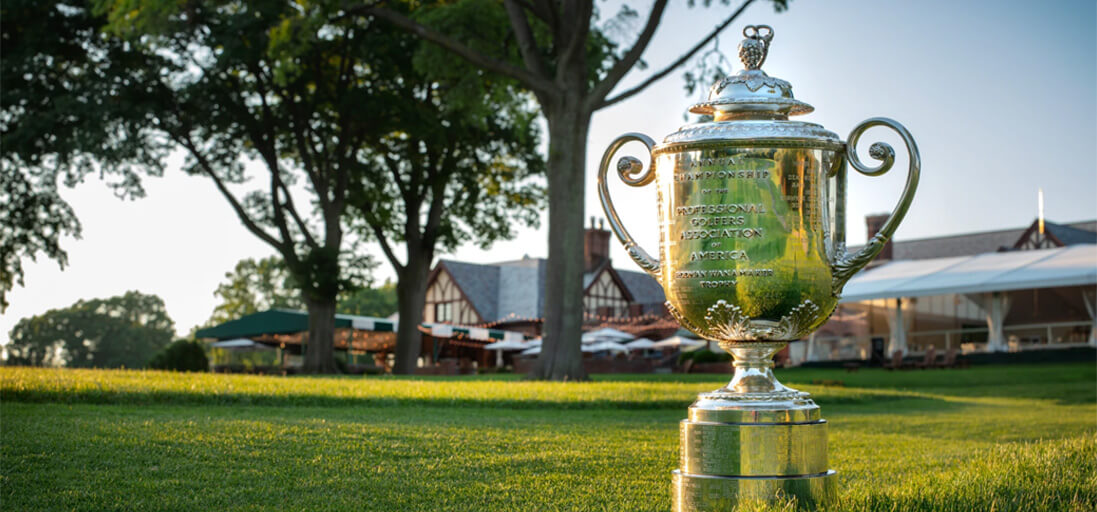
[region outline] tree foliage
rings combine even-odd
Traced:
[[[337,312],[344,314],[379,317],[383,318],[392,315],[397,309],[396,285],[392,281],[387,281],[379,287],[364,287],[349,293],[345,293],[338,301]]]
[[[305,308],[299,290],[281,259],[275,255],[260,259],[247,258],[239,261],[231,272],[225,273],[225,281],[219,284],[213,295],[219,300],[207,324],[214,325],[250,314],[276,308],[298,310]],[[386,317],[396,311],[395,284],[387,281],[380,287],[365,286],[352,290],[345,291],[339,295],[336,309],[340,313],[357,315]]]
[[[143,125],[153,119],[149,112],[112,99],[119,88],[129,88],[108,63],[124,66],[133,58],[124,42],[99,35],[100,21],[86,15],[82,7],[27,0],[4,1],[0,27],[3,57],[0,61],[0,159],[0,273],[0,312],[7,304],[7,294],[16,284],[23,285],[23,262],[42,254],[65,267],[68,258],[60,243],[63,236],[80,237],[80,225],[73,210],[57,193],[58,184],[73,186],[92,174],[105,178],[117,195],[128,199],[144,195],[139,178],[144,174],[159,175],[163,169],[161,155],[166,148],[164,139]]]
[[[68,308],[50,310],[45,313],[20,320],[11,331],[7,363],[24,365],[111,368],[125,367],[132,368],[144,367],[149,358],[169,343],[174,335],[174,323],[167,314],[163,301],[157,296],[131,291],[119,296],[103,299],[80,300]]]
[[[215,307],[208,324],[214,325],[254,313],[274,308],[299,310],[304,308],[299,288],[281,259],[275,255],[257,260],[250,258],[240,260],[231,272],[225,274],[226,281],[218,286],[214,293],[219,302]]]

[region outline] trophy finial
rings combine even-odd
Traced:
[[[748,25],[743,29],[743,34],[746,38],[739,44],[739,55],[742,62],[747,70],[756,70],[760,69],[766,58],[769,45],[774,33],[772,27],[765,25]]]

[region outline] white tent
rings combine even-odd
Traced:
[[[695,340],[679,336],[673,336],[671,337],[654,343],[651,348],[659,349],[668,348],[695,347],[702,346],[706,344],[704,341]]]
[[[620,342],[635,339],[634,335],[615,329],[607,327],[584,333],[581,338],[582,343],[591,343],[601,341],[611,341]]]
[[[654,346],[655,342],[647,338],[640,338],[624,344],[629,350],[643,350],[652,348]]]
[[[1080,244],[1051,249],[986,253],[970,256],[916,260],[893,261],[857,275],[846,284],[841,302],[854,302],[881,298],[914,297],[951,294],[966,294],[1072,286],[1097,285],[1097,244]]]
[[[1007,347],[1002,325],[1011,305],[1008,291],[1063,287],[1097,285],[1097,244],[1079,244],[1049,249],[986,253],[969,256],[889,262],[857,275],[846,284],[841,302],[853,302],[884,298],[895,299],[895,306],[887,316],[892,338],[887,353],[906,349],[906,332],[909,328],[902,306],[905,298],[952,294],[964,295],[982,308],[986,315],[989,351],[1004,351]],[[1097,318],[1091,312],[1091,321],[1097,331]],[[1097,346],[1097,337],[1091,337],[1090,345]]]

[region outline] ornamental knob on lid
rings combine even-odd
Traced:
[[[760,69],[766,59],[774,31],[768,25],[751,25],[744,28],[743,33],[746,38],[739,44],[739,56],[745,68],[738,73],[724,78],[711,87],[707,101],[692,106],[689,111],[696,114],[712,115],[715,121],[742,120],[762,120],[767,119],[786,120],[789,116],[809,113],[814,110],[812,106],[794,98],[789,82],[768,75]]]

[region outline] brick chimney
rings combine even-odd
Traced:
[[[883,227],[890,215],[889,213],[867,215],[865,219],[867,230],[867,235],[866,240],[871,240],[880,230]],[[889,260],[893,259],[892,241],[889,240],[876,258],[878,260]]]
[[[597,228],[595,224],[595,218],[591,216],[591,227],[584,232],[584,271],[588,272],[592,271],[604,262],[609,260],[609,250],[610,232],[604,228],[604,222],[599,220]]]

